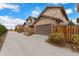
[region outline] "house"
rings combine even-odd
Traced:
[[[15,27],[15,31],[19,32],[23,32],[24,30],[22,29],[24,29],[23,25],[19,24]]]
[[[13,29],[8,29],[8,31],[16,31]]]
[[[36,18],[29,16],[29,18],[26,18],[28,19],[24,22],[23,27],[26,27],[33,26],[33,24],[36,19]]]
[[[35,33],[34,32],[34,28],[33,24],[36,19],[36,18],[29,16],[29,18],[25,21],[23,25],[25,34],[27,32],[31,34]]]
[[[67,16],[64,8],[59,6],[54,6],[56,7],[52,6],[50,7],[46,7],[44,11],[40,14],[36,21],[33,23],[34,27],[34,32],[35,34],[48,35],[52,33],[53,33],[53,25],[56,26],[65,24],[69,22],[69,20]]]

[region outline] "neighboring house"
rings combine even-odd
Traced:
[[[8,29],[8,31],[16,31],[13,29]]]
[[[34,32],[34,28],[33,24],[36,19],[36,18],[30,16],[26,21],[26,23],[25,21],[23,25],[24,29],[24,32],[27,32],[33,34]]]
[[[52,33],[53,33],[53,24],[54,26],[61,25],[65,24],[69,22],[69,20],[67,16],[64,8],[59,6],[54,6],[56,7],[46,7],[46,9],[42,12],[34,23],[33,22],[34,28],[34,32],[35,34],[48,35]]]
[[[18,24],[15,28],[15,31],[19,32],[23,32],[24,30],[22,29],[24,29],[23,25]]]

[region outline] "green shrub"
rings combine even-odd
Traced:
[[[50,40],[48,41],[52,43],[61,44],[64,40],[64,35],[61,33],[54,33],[50,35],[48,40]]]
[[[0,36],[1,36],[8,31],[7,30],[5,27],[6,26],[0,25]]]
[[[75,43],[79,44],[79,34],[74,34],[73,36],[72,34],[72,39],[73,43]]]

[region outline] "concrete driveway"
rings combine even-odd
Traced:
[[[74,56],[75,54],[75,56],[79,55],[79,53],[72,52],[70,49],[62,48],[51,45],[48,43],[44,41],[48,39],[48,36],[38,35],[34,34],[36,35],[29,36],[25,36],[21,33],[13,32],[8,32],[6,39],[2,48],[1,51],[0,55],[3,56]]]

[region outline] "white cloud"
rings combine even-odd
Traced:
[[[66,13],[68,14],[73,13],[72,9],[66,9]]]
[[[77,21],[77,19],[72,19],[72,21],[74,24],[78,24]]]
[[[5,9],[6,8],[11,9],[15,11],[19,11],[19,6],[17,5],[10,4],[0,3],[0,9]]]
[[[9,16],[0,16],[0,24],[3,24],[6,28],[10,29],[14,29],[17,24],[23,24],[24,22],[24,20],[17,18],[13,18]]]
[[[32,11],[32,15],[30,16],[37,17],[38,17],[41,12],[40,8],[38,7],[34,7],[36,8]]]
[[[74,8],[75,11],[77,11],[77,8]]]

